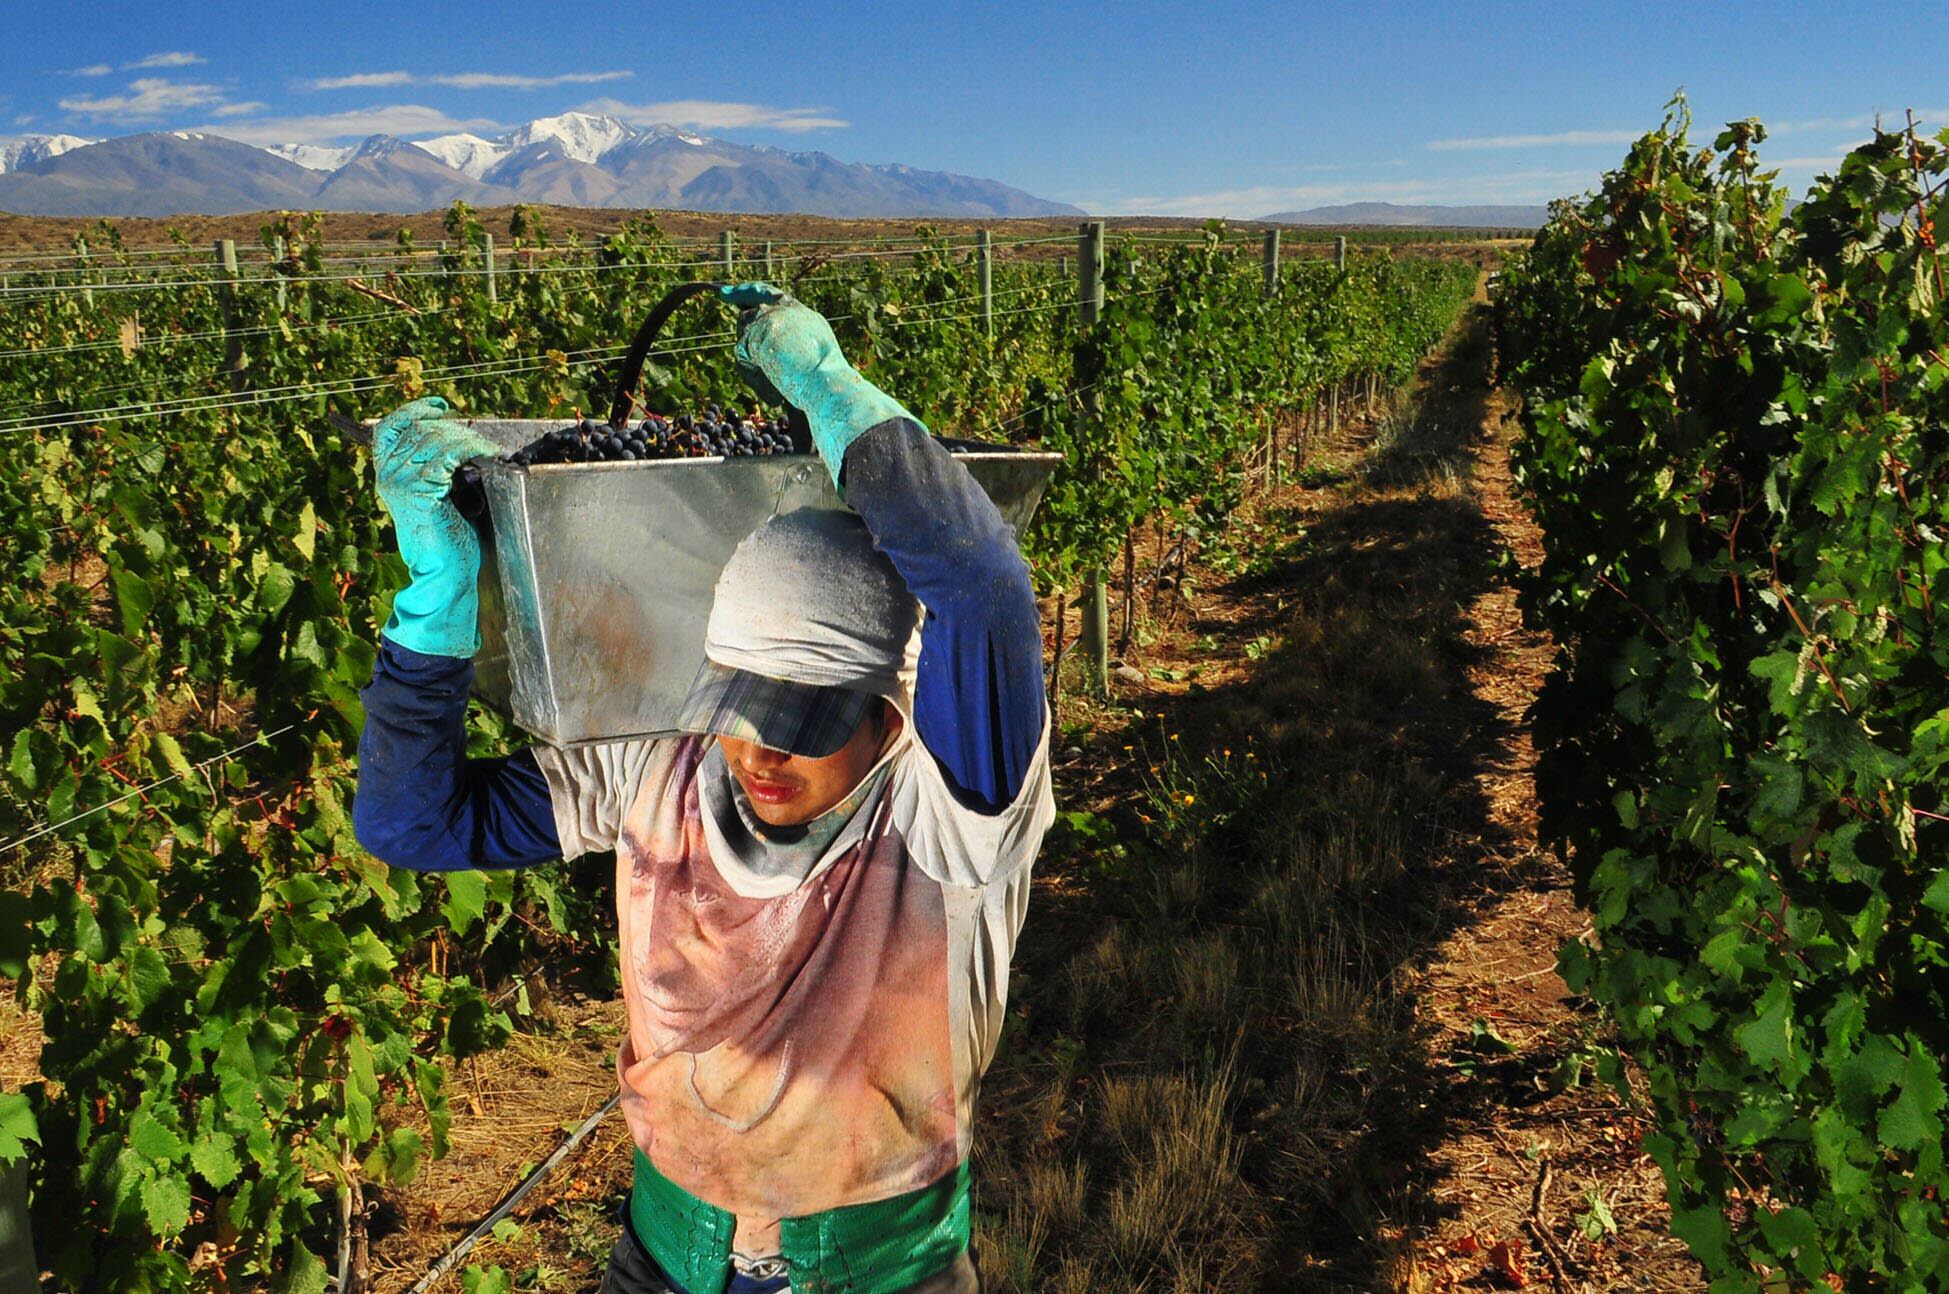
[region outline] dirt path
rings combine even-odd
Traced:
[[[1139,1166],[1077,1148],[1120,1130],[1090,1111],[1120,1063],[1170,1068],[1170,1031],[1154,1026],[1192,987],[1149,972],[1124,946],[1119,964],[1153,1051],[1138,1062],[1074,1025],[1031,1040],[1030,1064],[1005,1054],[990,1080],[991,1106],[1035,1111],[1026,1130],[1006,1113],[989,1178],[1022,1173],[1006,1204],[1024,1211],[988,1255],[1009,1288],[1212,1288],[1222,1271],[1242,1288],[1429,1293],[1483,1288],[1702,1291],[1700,1270],[1668,1235],[1660,1175],[1638,1148],[1642,1127],[1594,1074],[1598,1027],[1555,972],[1556,949],[1586,926],[1560,862],[1537,848],[1532,749],[1524,713],[1549,667],[1551,644],[1523,629],[1511,567],[1540,560],[1538,536],[1515,500],[1508,451],[1516,428],[1508,397],[1490,386],[1491,348],[1480,310],[1425,364],[1410,398],[1377,418],[1354,418],[1308,447],[1296,482],[1269,489],[1191,564],[1191,598],[1156,597],[1118,688],[1121,706],[1070,702],[1063,714],[1075,744],[1059,777],[1062,803],[1111,819],[1136,812],[1152,842],[1186,847],[1189,862],[1158,861],[1144,883],[1220,895],[1176,940],[1254,918],[1262,895],[1246,893],[1243,913],[1210,868],[1253,867],[1288,838],[1302,842],[1287,879],[1331,888],[1326,917],[1285,953],[1277,939],[1237,942],[1238,955],[1317,957],[1322,942],[1364,964],[1313,983],[1333,1009],[1309,1017],[1303,1003],[1257,1019],[1234,1102],[1242,1206],[1219,1219],[1156,1203],[1219,1261],[1136,1262],[1063,1235],[1064,1187],[1050,1185],[1052,1157],[1112,1178],[1088,1194],[1112,1210],[1146,1184]],[[1059,841],[1040,866],[1039,903],[1022,951],[1031,1021],[1094,991],[1090,958],[1065,951],[1100,934],[1115,901],[1100,843],[1066,859]],[[1238,841],[1160,831],[1151,818],[1175,765],[1142,764],[1181,735],[1183,747],[1230,756],[1241,741],[1283,753],[1288,793],[1239,799],[1242,815],[1263,819]],[[1035,1061],[1035,1046],[1080,1049],[1100,1073],[1063,1091]],[[1319,866],[1319,853],[1395,850],[1394,866]],[[1221,775],[1194,788],[1220,797],[1239,794]],[[1247,968],[1242,989],[1268,987]]]
[[[1555,972],[1556,948],[1589,928],[1558,859],[1537,850],[1533,750],[1523,715],[1548,669],[1552,644],[1523,627],[1513,582],[1501,579],[1479,592],[1468,610],[1468,641],[1481,651],[1469,671],[1470,686],[1495,710],[1500,741],[1474,774],[1494,831],[1482,842],[1480,892],[1460,896],[1470,913],[1438,947],[1413,986],[1425,1040],[1430,1108],[1445,1108],[1442,1128],[1413,1177],[1399,1225],[1410,1254],[1403,1284],[1414,1293],[1514,1284],[1518,1272],[1532,1285],[1563,1290],[1702,1291],[1706,1282],[1681,1245],[1669,1237],[1661,1177],[1637,1146],[1643,1129],[1588,1064],[1598,1029]],[[1472,449],[1471,497],[1493,530],[1498,547],[1527,569],[1542,559],[1538,533],[1515,499],[1508,449],[1517,430],[1510,399],[1498,388],[1483,401],[1480,435]]]

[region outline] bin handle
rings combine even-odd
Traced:
[[[679,284],[666,293],[653,307],[633,338],[617,377],[609,417],[610,427],[620,429],[627,421],[631,410],[632,398],[651,348],[668,319],[678,306],[693,296],[708,292],[715,293],[724,285],[714,281],[687,281]]]
[[[677,284],[655,304],[635,335],[617,375],[609,417],[609,426],[619,430],[629,419],[633,394],[640,381],[641,371],[662,328],[676,308],[691,297],[706,293],[715,293],[726,285],[715,281],[691,281]],[[806,415],[794,406],[787,405],[787,430],[795,451],[801,453],[812,452],[813,444]]]

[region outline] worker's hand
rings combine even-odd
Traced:
[[[742,308],[736,354],[740,367],[763,398],[769,393],[806,413],[815,445],[837,486],[847,446],[868,429],[897,416],[919,421],[900,404],[864,378],[846,362],[828,322],[817,313],[768,283],[731,284],[719,290],[725,301]]]
[[[455,470],[472,458],[499,454],[498,445],[445,417],[449,406],[437,396],[408,403],[375,426],[373,444],[377,491],[394,521],[401,556],[409,568],[412,582],[396,596],[384,634],[398,645],[428,655],[470,658],[479,647],[477,585],[480,560],[479,534],[449,499]]]
[[[771,284],[759,281],[722,285],[719,289],[720,298],[742,310],[780,303],[791,299],[787,293]]]

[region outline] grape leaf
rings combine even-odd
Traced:
[[[1924,893],[1921,900],[1922,904],[1935,911],[1949,913],[1949,867],[1944,867],[1936,872],[1933,879]]]
[[[1710,1204],[1687,1209],[1674,1209],[1670,1226],[1673,1235],[1685,1242],[1695,1255],[1710,1269],[1721,1268],[1729,1263],[1729,1250],[1733,1240],[1731,1229],[1722,1211],[1715,1205]]]
[[[230,1185],[239,1175],[241,1168],[233,1142],[216,1134],[205,1134],[196,1141],[191,1150],[190,1161],[195,1170],[214,1187],[222,1189]]]
[[[487,877],[478,870],[449,871],[444,875],[447,897],[440,909],[456,934],[463,934],[484,914],[487,891]]]
[[[178,1135],[159,1121],[150,1107],[144,1107],[138,1111],[130,1127],[129,1142],[132,1149],[151,1164],[168,1164],[179,1160],[185,1154],[186,1146]]]
[[[258,584],[257,599],[260,607],[268,614],[277,614],[289,601],[297,588],[297,577],[289,568],[280,563],[271,563]]]
[[[1756,1064],[1776,1068],[1785,1064],[1793,1052],[1793,1031],[1791,990],[1788,982],[1779,979],[1763,994],[1756,1019],[1734,1030],[1739,1046]]]
[[[38,790],[39,780],[33,750],[34,731],[30,728],[23,728],[17,732],[12,743],[8,767],[10,774],[28,791]]]
[[[162,757],[166,765],[172,772],[182,776],[190,776],[193,771],[192,765],[185,755],[175,737],[165,732],[158,732],[152,736],[152,746]]]
[[[294,545],[307,560],[314,560],[317,537],[318,522],[314,504],[307,499],[301,509],[293,537]]]
[[[173,1236],[187,1225],[191,1200],[189,1184],[185,1177],[174,1173],[147,1179],[141,1189],[141,1199],[146,1222],[152,1232],[161,1237]]]
[[[332,1275],[325,1264],[301,1241],[293,1241],[289,1265],[281,1280],[273,1287],[281,1294],[325,1294]]]
[[[171,978],[167,962],[155,948],[144,945],[133,949],[126,960],[126,964],[134,1007],[138,1014],[160,999],[169,986]]]
[[[4,1165],[23,1157],[27,1143],[40,1144],[38,1125],[28,1099],[24,1094],[0,1092],[0,1165]]]
[[[1945,1090],[1938,1065],[1918,1039],[1910,1036],[1907,1060],[1901,1072],[1898,1097],[1881,1113],[1877,1123],[1877,1132],[1882,1143],[1891,1149],[1913,1151],[1932,1140],[1939,1143],[1943,1134],[1943,1125],[1939,1115],[1945,1103]]]
[[[462,1272],[461,1281],[462,1294],[510,1294],[512,1283],[508,1272],[498,1264],[484,1267],[470,1263]]]

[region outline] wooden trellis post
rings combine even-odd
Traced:
[[[1099,695],[1107,693],[1109,637],[1108,592],[1103,570],[1091,572],[1082,627],[1082,645],[1092,673],[1092,683]],[[1082,224],[1078,242],[1080,323],[1084,336],[1100,320],[1103,304],[1104,223],[1098,220]],[[1098,401],[1094,386],[1096,373],[1077,373],[1086,380],[1079,392],[1080,416],[1086,423],[1098,420]],[[1104,465],[1095,461],[1088,469],[1099,473]]]
[[[229,373],[229,386],[234,393],[242,391],[245,384],[245,362],[241,339],[236,333],[237,312],[236,282],[239,272],[234,240],[220,238],[216,243],[217,258],[224,275],[224,282],[221,289],[225,352],[224,368]]]
[[[979,285],[982,307],[982,315],[987,336],[992,339],[994,330],[992,263],[992,240],[990,231],[984,228],[977,232],[977,256]]]

